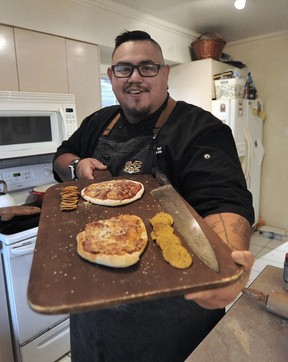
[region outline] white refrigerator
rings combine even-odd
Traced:
[[[260,116],[264,110],[264,102],[260,100],[232,99],[216,100],[212,101],[212,113],[220,120],[231,128],[235,141],[238,153],[247,183],[248,188],[252,194],[253,198],[253,205],[255,213],[255,223],[259,222],[260,195],[261,183],[261,176],[262,162],[264,155],[264,148],[262,142],[263,124],[263,120]]]

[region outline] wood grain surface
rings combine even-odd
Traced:
[[[68,185],[77,185],[80,190],[91,183],[111,179],[105,171],[97,180],[89,180],[73,181],[55,185],[47,190],[43,202],[38,234],[28,288],[28,301],[33,310],[46,314],[52,314],[73,313],[114,306],[128,303],[174,295],[184,294],[188,292],[223,286],[233,283],[242,275],[243,270],[232,261],[230,249],[198,215],[194,215],[210,241],[216,253],[220,266],[220,273],[215,272],[210,269],[196,257],[182,238],[183,245],[192,253],[193,265],[187,269],[181,270],[174,268],[164,261],[160,249],[150,237],[151,228],[149,219],[162,209],[157,200],[150,195],[151,190],[160,186],[154,177],[148,175],[134,176],[129,179],[142,182],[146,190],[142,198],[130,204],[117,207],[110,207],[94,205],[80,198],[78,208],[72,211],[60,211],[61,190]],[[84,260],[77,254],[76,245],[76,235],[85,229],[85,225],[93,220],[104,219],[123,213],[128,213],[137,215],[142,218],[146,226],[149,237],[148,245],[140,260],[136,265],[123,269],[117,269],[97,265]]]

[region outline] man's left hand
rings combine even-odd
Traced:
[[[192,293],[185,295],[185,299],[189,300],[193,300],[199,305],[207,309],[214,309],[223,308],[235,300],[235,299],[246,285],[248,281],[251,269],[253,265],[254,259],[252,253],[249,251],[233,251],[231,255],[235,263],[242,266],[244,271],[240,277],[235,283],[225,287]]]

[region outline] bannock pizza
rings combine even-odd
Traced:
[[[102,220],[94,221],[87,224],[84,231],[80,232],[77,236],[77,253],[83,258],[94,263],[117,268],[124,268],[137,263],[148,242],[148,238],[145,226],[141,218],[135,215],[125,214],[121,214],[121,215]]]
[[[126,179],[118,179],[94,183],[86,187],[81,191],[81,195],[85,200],[97,205],[114,206],[118,206],[130,203],[136,200],[141,198],[144,192],[144,185],[139,182]]]

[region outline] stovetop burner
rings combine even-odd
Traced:
[[[34,215],[30,215],[14,216],[11,220],[7,221],[0,221],[0,233],[4,235],[11,235],[37,227],[39,224],[40,214],[32,214]]]

